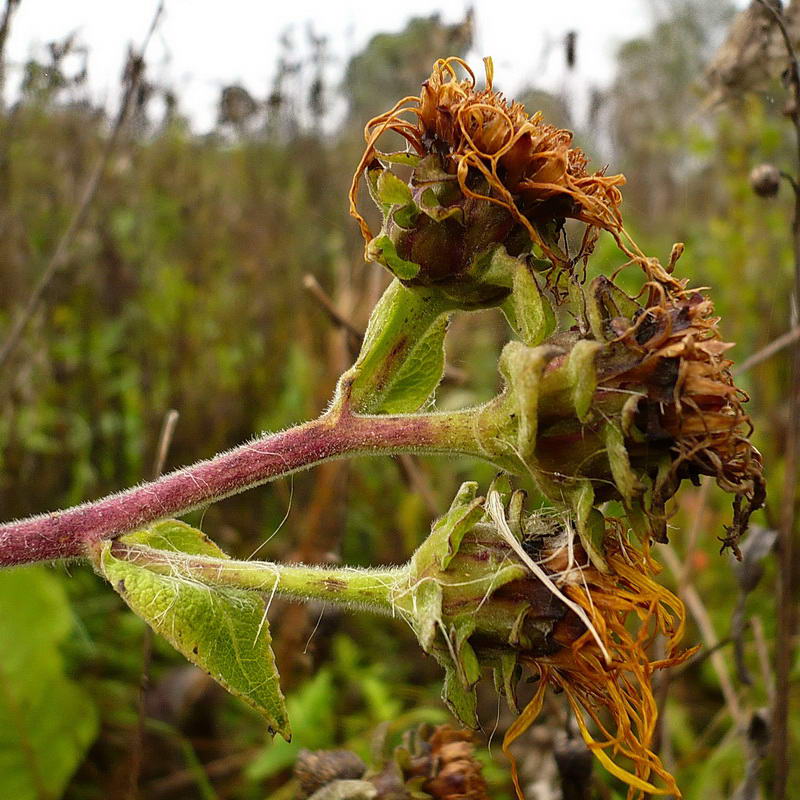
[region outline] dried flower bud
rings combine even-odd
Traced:
[[[301,798],[309,797],[321,788],[338,780],[352,780],[361,778],[368,768],[359,756],[349,750],[325,750],[311,751],[303,748],[298,754],[294,769],[294,773],[300,784]]]
[[[411,768],[405,773],[406,777],[424,777],[421,789],[436,800],[489,800],[488,788],[482,773],[482,764],[475,758],[472,732],[459,730],[447,725],[440,725],[428,736],[417,741],[417,749],[412,755]]]
[[[773,165],[768,163],[764,163],[753,168],[749,176],[751,187],[756,194],[761,197],[775,197],[779,192],[781,178],[779,170]]]
[[[295,766],[295,774],[300,780],[302,797],[323,798],[359,798],[391,798],[395,800],[426,797],[435,800],[489,800],[488,788],[482,773],[482,763],[475,757],[474,738],[471,732],[444,724],[435,728],[424,724],[405,732],[402,743],[378,764],[368,769],[355,753],[346,750],[314,751],[301,750]]]

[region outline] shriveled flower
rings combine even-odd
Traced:
[[[354,175],[350,195],[350,212],[358,221],[367,246],[367,259],[380,261],[408,285],[457,285],[459,298],[465,297],[465,284],[480,279],[481,263],[493,247],[502,245],[512,257],[533,251],[548,259],[538,266],[568,269],[591,252],[599,229],[609,230],[618,240],[623,233],[619,207],[624,176],[587,172],[584,152],[572,146],[572,133],[545,123],[539,112],[529,115],[519,102],[509,102],[493,88],[492,60],[486,59],[486,89],[478,90],[473,72],[460,58],[438,60],[418,96],[402,98],[392,109],[370,121],[365,130],[367,146]],[[375,238],[357,207],[358,186],[365,171],[374,198],[384,214],[382,232]],[[576,219],[587,224],[578,252],[571,256],[558,244],[565,219]],[[409,142],[409,153],[383,153],[377,149],[379,140],[391,130]],[[394,173],[398,164],[411,166],[411,177],[407,184]],[[463,69],[467,77],[459,80],[457,68]]]
[[[734,519],[725,542],[735,548],[737,539],[746,530],[751,512],[764,504],[765,488],[761,456],[749,439],[753,427],[743,405],[748,399],[746,393],[735,385],[726,353],[733,345],[721,339],[712,302],[706,295],[688,288],[676,293],[652,284],[646,305],[636,309],[630,319],[612,316],[613,310],[606,305],[605,327],[611,337],[609,353],[617,351],[601,369],[606,374],[598,386],[598,391],[631,391],[640,393],[640,399],[631,401],[628,411],[634,413],[632,424],[651,442],[668,442],[671,452],[670,469],[656,480],[653,494],[661,505],[674,494],[681,479],[705,475],[714,477],[721,488],[734,495]],[[632,360],[638,354],[638,361],[622,371],[616,358],[623,347]],[[608,283],[598,279],[596,297],[609,296],[600,288]]]
[[[681,601],[653,579],[658,569],[645,546],[633,547],[620,521],[607,520],[607,573],[593,566],[576,534],[574,517],[551,509],[526,514],[523,492],[509,493],[498,480],[484,498],[475,496],[475,485],[464,484],[449,512],[437,523],[410,563],[408,587],[397,595],[397,610],[413,627],[424,650],[434,656],[447,671],[443,695],[452,711],[466,724],[477,728],[475,686],[487,668],[493,669],[495,686],[518,716],[505,735],[504,750],[510,755],[510,746],[538,717],[548,688],[564,694],[572,710],[583,739],[604,767],[630,786],[629,797],[668,793],[681,796],[673,779],[650,748],[658,715],[651,684],[652,672],[681,662],[691,654],[679,648],[686,615]],[[534,697],[521,712],[517,704],[516,684],[527,672],[540,682]],[[658,635],[666,642],[666,657],[653,660],[648,651]],[[463,761],[466,750],[453,746],[453,761]]]
[[[449,725],[441,725],[432,730],[424,726],[412,737],[408,737],[404,747],[396,755],[401,764],[403,775],[409,788],[413,786],[436,800],[489,800],[488,787],[482,773],[482,763],[475,757],[474,736],[470,731],[454,728]]]
[[[531,541],[528,548],[533,559],[545,565],[549,575],[590,619],[589,629],[571,643],[550,656],[536,658],[520,657],[520,663],[528,667],[540,680],[538,691],[506,733],[502,749],[509,755],[512,743],[532,724],[541,711],[546,689],[564,692],[583,739],[605,769],[629,785],[628,798],[659,794],[682,796],[674,780],[651,749],[658,713],[652,687],[652,673],[683,662],[694,652],[680,649],[686,612],[680,600],[653,579],[660,569],[650,556],[647,547],[639,551],[626,541],[619,522],[613,521],[606,551],[610,572],[605,575],[591,565],[581,545],[569,530],[559,539]],[[656,636],[666,637],[666,657],[660,661],[648,655]],[[591,722],[599,733],[590,731]]]
[[[733,521],[722,541],[735,549],[753,511],[763,505],[765,493],[761,456],[750,441],[751,423],[745,411],[746,394],[734,384],[727,352],[732,345],[722,340],[710,298],[669,276],[669,282],[648,281],[639,300],[626,295],[610,280],[601,276],[575,295],[584,310],[573,329],[556,334],[536,348],[513,342],[506,346],[501,364],[508,386],[493,409],[500,424],[496,435],[536,478],[541,489],[557,503],[572,498],[571,505],[588,509],[605,500],[622,499],[631,524],[642,539],[666,540],[667,506],[683,479],[697,480],[700,475],[713,476],[722,489],[734,495]],[[579,516],[580,529],[590,550],[593,537],[598,551],[592,553],[600,564],[602,543],[590,534],[588,510]]]
[[[402,743],[389,752],[380,753],[378,762],[368,769],[359,756],[347,750],[300,751],[294,770],[300,785],[301,796],[310,800],[318,798],[363,798],[367,797],[424,800],[489,800],[488,787],[482,773],[483,766],[475,754],[473,732],[444,724],[436,727],[424,724],[404,732]],[[377,733],[375,745],[384,738]]]

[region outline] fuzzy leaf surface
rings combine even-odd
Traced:
[[[190,661],[205,670],[227,690],[259,712],[266,720],[271,731],[290,739],[290,728],[271,645],[271,638],[265,618],[265,598],[260,593],[224,587],[212,587],[181,577],[180,558],[182,554],[219,556],[221,551],[201,533],[179,522],[169,521],[123,538],[124,544],[135,544],[176,553],[175,574],[162,574],[132,560],[115,557],[111,543],[105,543],[100,560],[102,572],[132,610],[167,640]]]
[[[380,260],[387,265],[395,276],[403,280],[409,280],[414,278],[418,273],[421,265],[401,258],[397,253],[394,243],[389,236],[383,235],[373,240],[370,246],[373,251],[375,260]]]
[[[441,381],[445,362],[444,342],[447,326],[447,318],[443,315],[430,328],[411,351],[403,364],[393,377],[380,408],[379,413],[408,413],[418,410],[431,396]]]

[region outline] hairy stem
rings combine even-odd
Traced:
[[[421,414],[393,416],[359,416],[335,409],[316,420],[279,433],[267,435],[222,454],[109,497],[66,510],[0,525],[0,566],[11,566],[45,560],[83,556],[90,545],[189,511],[278,478],[329,460],[349,456],[411,452],[470,454],[486,458],[473,430],[473,412],[465,411],[448,414]]]
[[[530,474],[543,492],[559,493],[559,480],[581,475],[605,449],[598,430],[579,424],[558,380],[542,382],[538,403],[543,407],[560,411],[540,419],[532,461],[516,445],[519,417],[513,395],[503,392],[486,405],[453,412],[399,415],[368,415],[352,413],[348,394],[341,389],[333,408],[320,418],[279,433],[269,434],[229,451],[115,495],[69,509],[0,525],[0,567],[46,560],[84,556],[89,546],[171,517],[175,517],[256,486],[333,459],[363,455],[393,455],[402,453],[468,455],[484,460],[515,474]],[[611,486],[610,473],[604,483]]]
[[[163,574],[176,574],[193,579],[207,585],[258,591],[300,601],[320,601],[342,607],[363,609],[379,614],[391,615],[398,611],[398,602],[402,602],[403,591],[409,584],[408,568],[361,569],[349,567],[322,567],[299,564],[284,564],[271,562],[239,561],[169,552],[143,546],[114,542],[111,551],[114,557]]]
[[[513,638],[532,652],[543,653],[552,651],[553,644],[548,639],[554,623],[564,615],[564,606],[553,602],[550,590],[535,576],[529,577],[525,567],[503,557],[499,571],[486,558],[485,544],[478,545],[479,555],[468,555],[450,565],[449,571],[434,570],[431,574],[419,576],[414,559],[404,566],[373,569],[350,567],[327,567],[269,562],[241,561],[157,549],[120,540],[95,546],[92,551],[95,563],[102,563],[101,551],[109,552],[113,558],[159,574],[184,579],[207,586],[260,592],[267,598],[267,606],[275,596],[303,602],[318,601],[342,608],[402,618],[419,634],[419,626],[426,616],[438,619],[446,630],[458,619],[468,618],[485,641],[505,645]],[[437,583],[441,589],[440,608],[433,613],[420,602],[419,587],[426,582]],[[519,624],[518,596],[514,593],[496,595],[494,590],[515,580],[516,592],[523,592],[527,609],[524,625]],[[443,545],[434,531],[427,541],[438,553],[431,562],[436,561],[451,545],[448,539]],[[526,589],[520,588],[523,580],[527,581]]]

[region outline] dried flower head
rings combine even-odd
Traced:
[[[488,788],[482,773],[482,763],[475,757],[474,736],[470,731],[454,728],[448,725],[441,725],[432,730],[423,727],[407,742],[404,753],[400,754],[406,785],[414,784],[428,796],[437,800],[489,800]]]
[[[475,687],[487,667],[493,669],[495,685],[518,716],[506,734],[504,751],[531,725],[540,712],[547,687],[566,695],[585,743],[605,768],[629,785],[631,798],[645,792],[679,794],[674,781],[651,749],[657,713],[651,682],[652,672],[681,662],[691,654],[679,649],[686,615],[681,601],[653,579],[658,570],[646,543],[639,549],[628,542],[628,532],[619,520],[605,521],[607,572],[592,565],[571,516],[551,509],[525,514],[523,492],[510,493],[499,478],[484,497],[474,497],[475,486],[465,483],[449,512],[435,524],[431,535],[412,558],[409,587],[398,598],[398,609],[416,631],[423,648],[437,659],[446,672],[443,696],[453,711],[464,723],[477,728]],[[520,713],[515,687],[526,670],[540,681],[533,699]],[[649,655],[656,637],[664,637],[666,653],[662,660]]]
[[[500,364],[507,380],[507,393],[498,400],[499,437],[555,504],[573,497],[572,506],[622,499],[631,524],[642,539],[666,540],[667,505],[684,479],[695,481],[702,475],[713,476],[721,488],[734,495],[733,521],[722,541],[735,549],[753,511],[762,506],[766,495],[761,456],[750,441],[751,422],[743,407],[748,396],[734,384],[727,352],[732,345],[722,340],[711,300],[703,292],[687,288],[652,259],[652,274],[664,273],[666,280],[649,279],[637,297],[629,297],[610,279],[601,277],[573,291],[577,324],[532,348],[512,340],[506,347]],[[580,533],[588,540],[586,515],[579,515]],[[602,564],[599,542],[594,563]],[[503,414],[514,423],[503,427]]]
[[[645,286],[646,301],[629,311],[630,317],[619,316],[618,298],[624,297],[607,279],[599,278],[594,286],[596,334],[606,339],[609,348],[600,351],[598,392],[634,392],[623,414],[623,426],[629,421],[628,433],[633,440],[633,425],[646,443],[668,445],[670,452],[669,467],[654,478],[653,501],[658,508],[674,495],[682,479],[706,475],[714,477],[721,488],[734,495],[734,519],[723,542],[733,547],[746,529],[751,513],[762,505],[766,496],[761,456],[749,439],[753,427],[743,405],[749,397],[735,385],[726,353],[733,345],[721,339],[712,301],[704,294],[681,283],[679,291],[654,281]]]
[[[367,246],[368,259],[381,261],[400,277],[428,284],[468,272],[473,258],[488,247],[502,243],[513,256],[537,246],[552,265],[568,269],[591,252],[599,229],[610,231],[618,239],[623,234],[619,207],[624,176],[587,172],[584,152],[572,146],[572,133],[545,123],[539,112],[529,115],[520,102],[509,102],[493,88],[492,60],[486,58],[486,89],[478,89],[473,71],[459,58],[438,59],[419,96],[402,98],[392,109],[370,121],[365,128],[366,149],[354,175],[350,195],[350,212],[358,221]],[[385,213],[382,235],[375,238],[357,207],[357,189],[365,170],[376,201]],[[578,253],[571,257],[557,243],[567,217],[587,224]],[[411,147],[407,153],[383,153],[377,149],[379,141],[389,130],[401,135]],[[412,166],[411,180],[403,192],[400,180],[389,170],[394,163]],[[459,80],[457,67],[467,74]]]
[[[612,529],[607,544],[608,575],[592,567],[580,544],[570,533],[555,540],[533,540],[528,547],[532,557],[542,564],[573,601],[579,604],[590,619],[590,628],[552,655],[533,659],[520,658],[539,679],[538,691],[507,732],[502,747],[508,755],[511,744],[533,723],[541,711],[547,687],[564,693],[585,743],[604,767],[628,785],[628,798],[657,794],[681,795],[674,779],[651,748],[658,712],[650,679],[654,671],[683,663],[694,651],[680,651],[686,612],[680,600],[653,579],[659,569],[646,548],[640,550],[627,543],[620,522],[610,521]],[[653,659],[648,653],[657,635],[666,640],[665,659]],[[512,756],[513,774],[518,793],[522,796]],[[592,722],[597,732],[593,734],[589,726]]]

